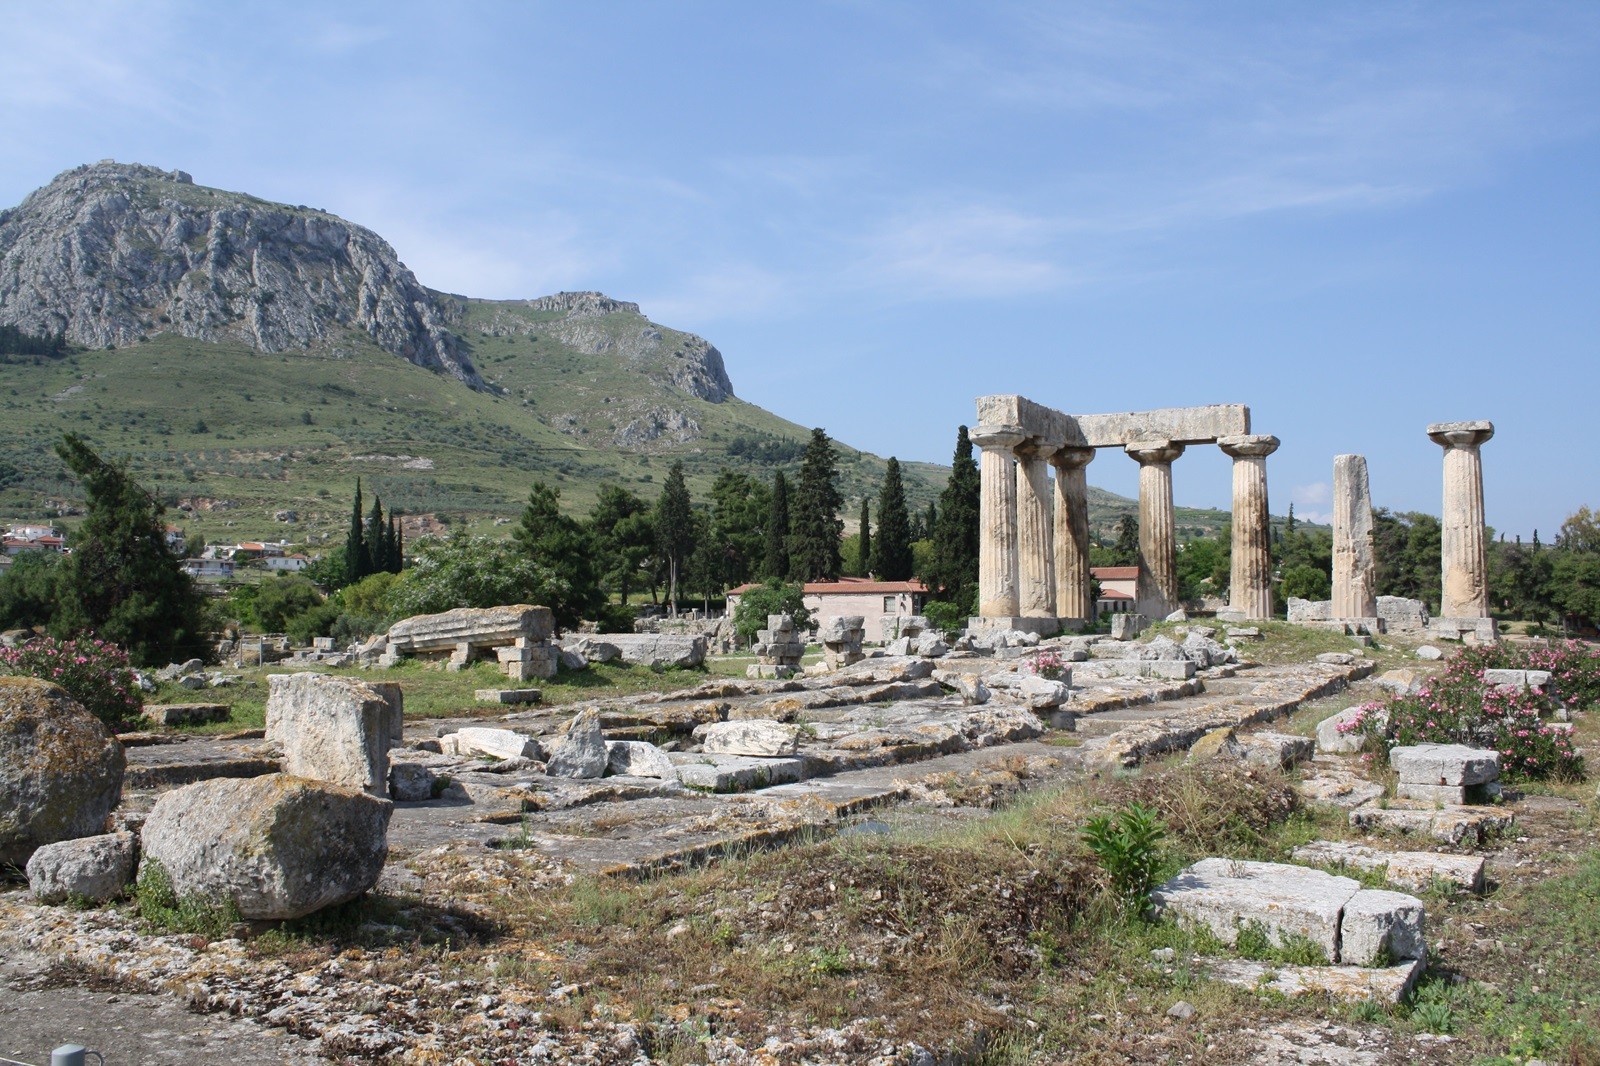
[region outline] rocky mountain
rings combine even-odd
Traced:
[[[205,341],[241,340],[264,353],[338,345],[350,330],[359,331],[385,350],[479,389],[485,385],[449,323],[450,305],[418,282],[387,242],[369,230],[319,210],[271,203],[249,196],[195,185],[187,173],[105,161],[65,172],[0,216],[0,321],[38,335],[62,332],[71,343],[89,348],[124,347],[163,332]]]

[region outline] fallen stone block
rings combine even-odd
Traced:
[[[1154,908],[1207,928],[1225,944],[1233,945],[1244,927],[1258,923],[1275,946],[1283,946],[1292,938],[1305,938],[1321,949],[1329,962],[1339,961],[1340,919],[1344,905],[1361,887],[1357,881],[1312,869],[1281,864],[1210,858],[1193,864],[1156,889],[1149,897]]]
[[[517,688],[513,689],[475,689],[474,699],[478,701],[506,705],[529,704],[538,703],[542,698],[542,690],[535,688]]]
[[[1067,702],[1071,696],[1069,682],[1029,674],[1023,676],[1013,691],[1020,701],[1033,710],[1047,710],[1058,707]],[[1070,678],[1070,671],[1066,676]]]
[[[588,779],[603,777],[608,763],[609,756],[598,712],[592,709],[585,709],[574,718],[564,737],[549,754],[546,771],[549,776]]]
[[[554,630],[553,614],[548,608],[524,604],[484,608],[460,608],[436,614],[414,616],[395,623],[387,633],[387,648],[397,654],[455,651],[465,644],[472,648],[512,644],[519,639],[535,642],[548,641]]]
[[[1225,629],[1225,636],[1229,642],[1243,641],[1256,642],[1264,640],[1261,630],[1257,627],[1229,627]]]
[[[1390,749],[1390,764],[1402,782],[1443,786],[1468,786],[1485,784],[1499,780],[1499,752],[1492,749],[1478,749],[1456,744],[1421,744]]]
[[[1347,965],[1367,966],[1390,965],[1405,960],[1424,960],[1426,956],[1424,937],[1424,908],[1422,902],[1413,896],[1386,890],[1362,889],[1345,904],[1341,923],[1340,962]]]
[[[1139,614],[1121,613],[1112,615],[1110,626],[1110,635],[1113,640],[1122,641],[1130,641],[1136,639],[1149,625],[1149,619]]]
[[[798,758],[768,758],[715,754],[688,754],[672,753],[669,757],[673,763],[679,780],[685,787],[717,792],[738,792],[798,781],[803,777],[804,761]]]
[[[1397,695],[1413,695],[1420,691],[1426,683],[1429,675],[1413,668],[1397,668],[1377,676],[1373,681]]]
[[[1421,645],[1416,652],[1416,658],[1427,661],[1436,661],[1443,658],[1444,652],[1440,649],[1431,645]]]
[[[89,713],[61,687],[30,677],[0,677],[0,864],[23,866],[38,846],[102,833],[107,816],[120,800],[125,766],[124,749],[101,721]]]
[[[172,727],[228,721],[231,710],[227,704],[204,703],[176,704],[146,705],[141,712],[143,719],[152,725]]]
[[[706,753],[764,757],[770,758],[795,755],[798,750],[800,731],[798,727],[771,720],[747,719],[743,720],[711,723],[696,728],[695,733]]]
[[[437,775],[429,766],[408,762],[397,762],[391,765],[389,779],[390,798],[397,802],[422,802],[432,799]]]
[[[949,683],[961,698],[964,705],[975,706],[987,703],[992,693],[977,674],[962,674],[954,677]]]
[[[1360,751],[1365,743],[1365,738],[1362,732],[1354,728],[1355,723],[1364,717],[1369,717],[1380,732],[1387,727],[1388,717],[1386,713],[1370,705],[1360,705],[1340,711],[1319,723],[1316,729],[1316,747],[1318,751],[1333,754],[1348,754]]]
[[[1398,1004],[1403,1001],[1426,968],[1425,960],[1410,960],[1384,969],[1353,966],[1303,966],[1235,959],[1205,958],[1200,965],[1212,979],[1251,991],[1269,990],[1289,998],[1311,995],[1326,995],[1342,1002],[1371,1002]]]
[[[479,727],[465,727],[439,737],[442,753],[459,756],[488,756],[499,759],[524,758],[538,760],[544,757],[540,742],[536,738],[503,728]]]
[[[1243,750],[1243,757],[1247,762],[1265,767],[1287,769],[1310,760],[1314,754],[1315,744],[1311,738],[1272,732],[1258,732],[1238,735],[1237,739]]]
[[[674,780],[679,776],[668,754],[655,745],[640,741],[608,741],[606,745],[608,758],[607,771],[608,775],[656,778]]]
[[[603,640],[617,648],[623,661],[629,664],[653,668],[691,668],[703,665],[706,651],[706,639],[703,635],[645,634],[603,634]]]
[[[1298,862],[1321,865],[1340,865],[1364,871],[1381,871],[1388,883],[1414,891],[1425,891],[1438,883],[1476,893],[1484,889],[1485,860],[1480,856],[1410,851],[1393,852],[1377,850],[1360,844],[1338,841],[1318,841],[1295,848],[1291,856]]]
[[[1315,657],[1317,662],[1332,665],[1339,665],[1343,666],[1352,665],[1356,662],[1358,657],[1352,653],[1338,652],[1321,653]]]
[[[1352,827],[1367,830],[1427,836],[1445,843],[1455,845],[1465,843],[1482,844],[1490,834],[1507,831],[1514,823],[1514,815],[1500,808],[1482,807],[1447,807],[1440,809],[1395,806],[1379,807],[1369,805],[1350,810],[1349,821]]]
[[[26,869],[30,890],[43,902],[55,904],[74,898],[103,901],[120,897],[132,880],[137,849],[136,841],[132,833],[121,832],[61,841],[39,847],[28,860]]]
[[[249,779],[214,779],[168,791],[158,799],[143,827],[141,873],[153,863],[164,869],[177,895],[230,901],[245,919],[292,919],[356,898],[374,886],[387,858],[387,829],[393,803],[360,790],[281,773]]]
[[[1325,803],[1348,810],[1359,807],[1383,796],[1386,790],[1382,784],[1375,783],[1346,772],[1323,772],[1293,783],[1293,787],[1299,795],[1312,802]]]
[[[363,789],[381,798],[387,794],[388,752],[400,730],[401,716],[397,686],[378,687],[347,677],[310,673],[269,676],[265,739],[283,748],[282,770],[287,774]]]

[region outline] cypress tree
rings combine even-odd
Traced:
[[[1117,536],[1113,549],[1115,564],[1121,566],[1129,566],[1138,564],[1139,550],[1139,530],[1137,517],[1131,513],[1122,515],[1116,526]]]
[[[906,581],[912,576],[913,559],[911,545],[909,517],[904,496],[900,464],[892,456],[888,461],[885,478],[879,500],[879,525],[873,569],[881,581]]]
[[[673,616],[677,613],[677,597],[680,574],[695,547],[696,531],[690,495],[686,485],[681,461],[675,461],[671,467],[655,512],[656,531],[659,548],[668,565],[669,599]]]
[[[770,509],[765,534],[761,576],[771,580],[781,580],[787,578],[790,568],[789,542],[790,532],[789,497],[787,480],[781,470],[775,472],[771,493]]]
[[[790,575],[792,579],[802,582],[832,580],[837,578],[842,568],[840,548],[841,523],[837,514],[844,501],[837,487],[836,456],[831,440],[822,428],[814,428],[804,456],[795,500]]]
[[[920,539],[931,539],[936,528],[938,515],[938,509],[936,501],[930,500],[926,511],[926,515],[922,523],[922,529]]]
[[[951,474],[937,504],[928,581],[942,599],[967,607],[973,605],[978,581],[980,477],[967,427],[959,426]]]
[[[860,522],[860,529],[858,537],[858,551],[856,563],[856,570],[860,576],[871,576],[874,566],[872,538],[870,523],[870,501],[864,496],[861,503]]]
[[[193,582],[166,547],[162,505],[131,478],[121,465],[106,461],[78,436],[66,433],[55,451],[82,483],[87,497],[87,516],[75,539],[73,551],[59,563],[56,612],[49,628],[60,637],[94,635],[122,646],[137,665],[152,665],[204,654],[207,635],[203,628],[204,602]]]
[[[398,514],[391,510],[386,541],[386,558],[387,564],[385,568],[388,572],[399,574],[403,568],[403,547]]]
[[[363,528],[364,517],[361,481],[358,476],[355,492],[352,514],[345,547],[345,584],[353,584],[371,572],[370,561],[364,541]]]
[[[369,513],[364,533],[364,546],[367,554],[368,574],[388,570],[387,526],[379,497],[375,496],[371,511]]]

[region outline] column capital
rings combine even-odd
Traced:
[[[1217,444],[1224,453],[1234,458],[1263,458],[1273,453],[1280,445],[1279,439],[1271,435],[1233,435],[1218,438]]]
[[[1033,459],[1048,459],[1061,448],[1062,444],[1061,440],[1053,440],[1037,435],[1031,435],[1016,446],[1017,456]]]
[[[1027,438],[1027,434],[1017,425],[979,425],[969,432],[969,440],[979,448],[987,450],[1010,450]]]
[[[1476,447],[1488,441],[1494,434],[1494,427],[1492,422],[1484,420],[1429,424],[1427,431],[1429,437],[1436,443],[1446,448],[1459,447]]]
[[[1080,469],[1087,466],[1095,457],[1096,449],[1089,447],[1065,446],[1057,449],[1050,457],[1050,462],[1059,469],[1068,470]]]
[[[1186,446],[1167,440],[1152,440],[1125,444],[1125,452],[1142,466],[1154,464],[1169,464],[1184,453]]]

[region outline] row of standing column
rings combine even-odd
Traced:
[[[1066,446],[1032,437],[1016,426],[979,426],[970,438],[981,450],[979,615],[986,618],[1093,618],[1094,611],[1090,575],[1086,467],[1094,458],[1094,448]],[[1230,607],[1250,619],[1272,617],[1270,526],[1264,460],[1279,446],[1276,438],[1260,434],[1220,438],[1219,447],[1234,459],[1232,567]],[[1184,445],[1164,440],[1126,444],[1126,453],[1140,464],[1140,526],[1138,609],[1148,615],[1162,617],[1178,605],[1175,527],[1170,464],[1184,452]],[[1056,469],[1052,497],[1047,463]]]

